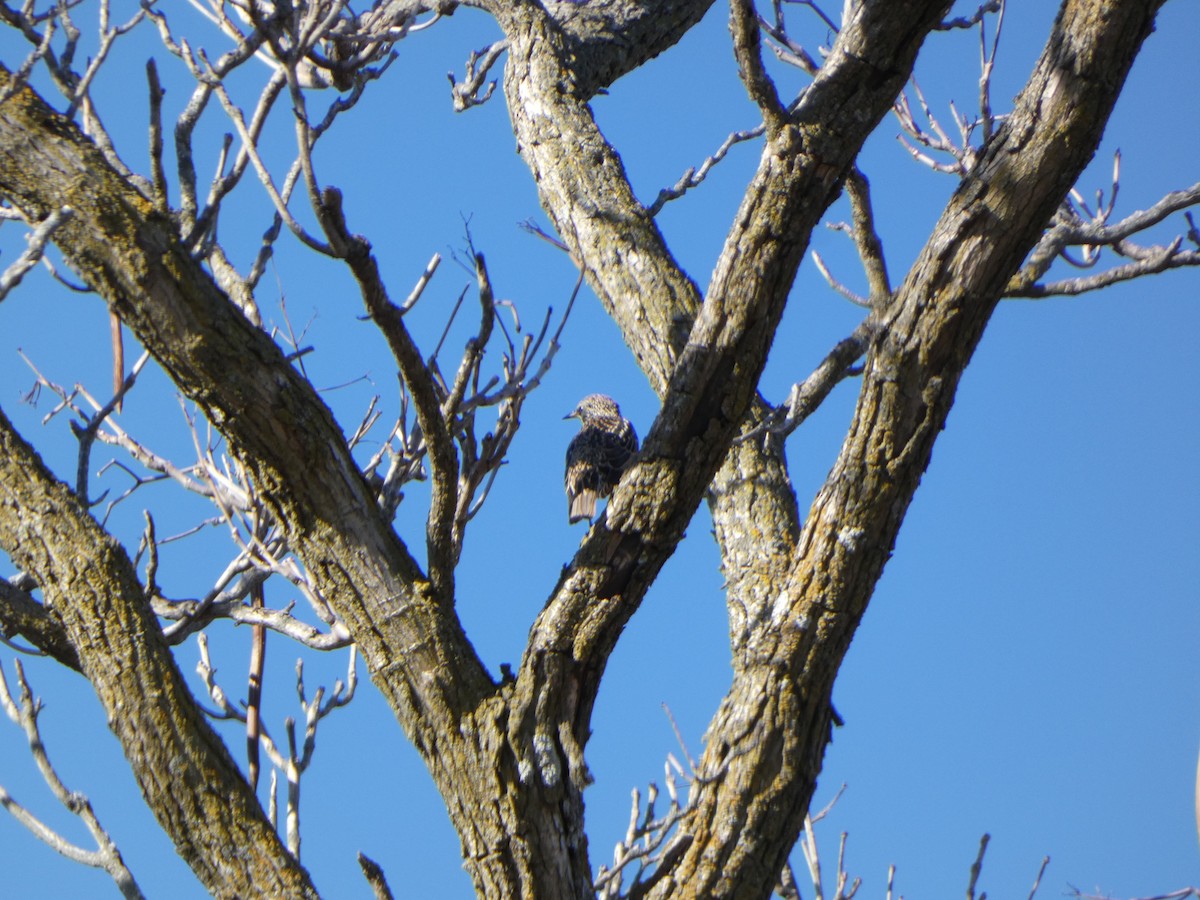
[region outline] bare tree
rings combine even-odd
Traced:
[[[832,724],[831,688],[954,401],[960,377],[1001,299],[1073,293],[1200,262],[1194,226],[1163,247],[1143,242],[1145,230],[1200,201],[1200,185],[1170,194],[1122,221],[1074,192],[1163,0],[1064,0],[1040,59],[1009,111],[993,111],[989,83],[998,1],[951,20],[949,0],[847,1],[839,17],[806,4],[830,43],[808,49],[784,19],[784,4],[730,0],[729,27],[741,78],[762,117],[648,206],[638,200],[588,101],[677,42],[709,11],[710,1],[475,2],[504,36],[472,57],[451,92],[460,110],[486,102],[499,83],[518,144],[561,245],[616,324],[662,404],[635,458],[535,620],[519,664],[496,679],[480,660],[456,613],[456,571],[468,526],[500,473],[528,398],[558,352],[561,316],[519,331],[495,291],[482,253],[468,252],[474,287],[458,298],[476,322],[461,358],[448,360],[444,337],[422,348],[407,319],[440,263],[436,255],[403,300],[388,289],[369,238],[356,233],[341,193],[313,149],[387,72],[397,48],[457,9],[457,0],[377,0],[358,13],[343,0],[191,0],[216,29],[194,34],[184,6],[147,1],[117,24],[108,3],[29,3],[0,12],[28,53],[0,68],[0,195],[5,219],[25,223],[30,249],[4,272],[0,290],[8,292],[53,246],[69,270],[147,351],[127,373],[117,339],[115,393],[104,402],[39,370],[38,385],[77,421],[78,471],[64,483],[0,412],[0,543],[20,573],[0,586],[0,626],[84,675],[94,688],[150,809],[202,885],[216,897],[317,896],[299,856],[299,784],[320,722],[354,695],[353,679],[310,698],[298,678],[306,734],[271,738],[251,689],[246,710],[227,698],[204,657],[207,711],[185,681],[171,647],[221,618],[253,625],[260,639],[250,685],[261,679],[261,636],[271,630],[319,651],[352,646],[432,775],[460,837],[465,865],[481,897],[766,897],[778,885],[806,818]],[[734,676],[680,797],[669,773],[670,813],[636,812],[617,871],[596,876],[584,828],[585,751],[605,662],[703,500],[710,506],[727,589]],[[373,407],[347,437],[305,372],[303,336],[266,330],[258,304],[270,257],[284,235],[345,267],[400,376],[399,414],[368,460],[354,454],[381,416]],[[813,230],[844,190],[869,287],[860,324],[776,407],[758,393],[758,381]],[[913,267],[894,285],[873,222],[869,185],[855,163],[866,139],[894,109],[915,157],[960,181]],[[167,597],[156,579],[159,538],[149,515],[140,547],[124,547],[105,526],[106,510],[155,480],[207,499],[236,549],[216,583],[194,598]],[[107,127],[91,86],[130,34],[152,31],[192,84],[167,154],[158,64],[149,63],[149,170],[138,173]],[[658,210],[694,189],[734,144],[760,138],[762,155],[704,289],[677,262],[654,221]],[[909,78],[922,45],[935,29],[980,28],[983,63],[978,114],[944,128]],[[829,476],[803,517],[788,479],[783,442],[845,377],[861,378],[854,418]],[[194,408],[194,458],[184,463],[124,430],[113,415],[151,357]],[[259,248],[225,246],[217,228],[232,195],[263,190],[272,208]],[[109,445],[134,482],[123,496],[94,495],[89,476],[95,444]],[[259,746],[288,782],[286,828],[255,794]],[[426,479],[430,496],[423,539],[393,526],[406,483]],[[252,749],[248,781],[208,718],[245,720]],[[228,133],[207,184],[196,156],[198,126],[215,118]],[[294,161],[282,168],[266,148],[272,110],[295,133]],[[807,83],[793,96],[781,95],[763,41]],[[1095,269],[1085,277],[1046,280],[1061,258]],[[269,606],[276,581],[309,607]],[[100,29],[92,46],[75,19],[96,10]],[[376,896],[389,896],[384,873],[362,858]],[[250,74],[263,79],[251,103],[239,91]],[[1101,247],[1125,260],[1104,268]],[[640,869],[623,887],[621,868]]]

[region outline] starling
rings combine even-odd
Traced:
[[[590,521],[595,515],[596,499],[609,496],[638,447],[638,439],[632,424],[621,415],[618,405],[607,395],[593,394],[584,398],[572,413],[563,418],[579,418],[582,429],[568,445],[566,460],[565,484],[569,505],[569,520],[572,525],[584,517]]]

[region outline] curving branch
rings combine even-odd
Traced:
[[[1105,122],[1135,55],[1151,29],[1158,4],[1112,0],[1069,0],[1039,63],[1005,122],[948,206],[928,243],[880,320],[881,329],[868,354],[856,414],[839,457],[814,502],[791,561],[791,568],[747,643],[754,649],[709,728],[710,739],[698,770],[715,776],[703,782],[683,828],[705,837],[735,821],[745,842],[725,844],[716,866],[701,854],[688,853],[676,876],[692,888],[725,894],[739,866],[763,866],[760,835],[778,819],[777,810],[806,810],[832,722],[829,697],[835,675],[893,545],[906,510],[953,401],[957,382],[1010,278],[1094,152]],[[771,697],[786,716],[761,715],[748,728],[745,709],[758,709],[761,697]],[[750,800],[741,787],[750,782],[770,785]]]
[[[19,284],[27,273],[42,259],[46,247],[52,238],[55,231],[71,216],[72,212],[68,206],[53,211],[43,220],[39,222],[27,236],[28,248],[19,255],[0,275],[0,301],[4,300],[8,293]]]
[[[16,584],[0,577],[0,633],[7,644],[12,637],[19,635],[32,643],[37,650],[55,659],[70,669],[80,671],[79,658],[64,629],[61,621],[55,612],[37,601],[22,587],[21,582],[29,583],[29,589],[36,585],[29,578],[14,579]]]
[[[1011,279],[1005,294],[1012,297],[1039,298],[1060,295],[1077,295],[1124,281],[1176,268],[1200,265],[1200,236],[1189,217],[1189,228],[1167,244],[1145,245],[1131,239],[1161,223],[1168,217],[1200,205],[1200,184],[1169,193],[1147,209],[1137,211],[1114,223],[1109,224],[1119,189],[1120,154],[1116,154],[1108,205],[1100,205],[1093,213],[1075,191],[1059,209],[1055,221],[1030,254],[1024,266]],[[1103,247],[1131,261],[1091,275],[1041,282],[1057,259],[1063,259],[1079,268],[1093,268],[1099,263]],[[1069,254],[1075,248],[1083,249],[1082,260],[1077,263]],[[1192,248],[1184,248],[1185,238]]]
[[[505,84],[521,151],[535,173],[543,203],[573,255],[581,259],[599,296],[616,319],[655,388],[666,398],[638,459],[610,500],[606,521],[596,524],[534,628],[517,680],[511,741],[525,754],[518,765],[556,790],[587,783],[581,754],[600,664],[711,482],[754,396],[743,385],[754,383],[811,229],[840,189],[841,180],[870,129],[893,103],[924,34],[940,19],[946,4],[925,3],[865,11],[841,36],[833,54],[792,115],[791,123],[770,139],[689,336],[684,335],[698,294],[667,252],[655,228],[632,197],[618,160],[599,134],[589,112],[571,96],[552,90],[561,43],[535,20],[505,30],[511,44]],[[786,513],[786,501],[759,505],[781,514],[763,530],[787,542],[796,512]],[[745,503],[753,481],[722,481],[723,503]],[[757,862],[741,870],[725,870],[732,883],[754,892]],[[800,826],[768,829],[778,840],[780,866]],[[559,165],[559,158],[582,147],[597,164],[586,168]],[[736,465],[765,467],[755,443],[743,443]],[[691,868],[711,850],[707,840],[696,840],[679,865]],[[571,732],[547,733],[543,709],[559,708],[553,719],[571,724]],[[705,894],[705,878],[694,871],[679,883]],[[522,111],[529,108],[553,110],[553,126]],[[636,270],[618,263],[637,254]],[[560,748],[556,755],[538,751],[547,745]]]
[[[505,40],[495,42],[479,51],[472,51],[466,64],[465,79],[461,82],[457,81],[453,72],[448,73],[454,110],[460,112],[484,104],[493,96],[497,82],[493,80],[484,84],[492,68],[509,45]]]
[[[316,896],[307,875],[282,846],[219,738],[203,719],[145,602],[131,563],[120,546],[89,517],[68,488],[52,477],[35,453],[0,412],[0,542],[13,561],[43,585],[47,606],[59,615],[84,673],[95,689],[149,807],[203,883],[218,896],[250,895],[267,883],[281,896]],[[225,851],[232,843],[243,850],[235,860]]]
[[[763,116],[768,136],[773,137],[788,121],[788,112],[780,101],[775,85],[765,70],[762,60],[758,21],[752,0],[731,0],[730,29],[733,39],[734,54],[738,62],[740,78]]]
[[[816,251],[812,251],[812,259],[821,274],[835,291],[856,305],[866,308],[882,308],[891,297],[892,289],[885,262],[882,244],[875,226],[868,181],[856,166],[846,178],[846,190],[852,210],[853,224],[831,223],[827,227],[847,234],[853,239],[865,272],[869,289],[868,297],[859,296],[834,277]]]
[[[126,900],[140,900],[144,896],[111,837],[101,825],[87,797],[66,787],[50,761],[38,724],[41,702],[33,698],[21,662],[16,659],[15,666],[19,695],[14,699],[2,668],[0,668],[0,704],[10,719],[24,731],[30,750],[38,769],[54,797],[68,810],[82,821],[96,845],[96,850],[89,850],[71,843],[43,823],[0,786],[0,803],[25,827],[46,844],[68,859],[106,871]]]

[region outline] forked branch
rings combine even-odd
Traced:
[[[67,859],[106,871],[127,900],[141,900],[143,895],[111,837],[101,825],[87,797],[66,787],[50,760],[38,724],[41,702],[33,698],[20,659],[14,662],[19,692],[15,699],[10,689],[4,671],[0,667],[0,704],[11,721],[23,730],[32,756],[43,779],[53,795],[63,806],[82,821],[97,846],[92,851],[72,843],[45,824],[0,786],[0,804],[36,837]]]

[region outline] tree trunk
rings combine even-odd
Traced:
[[[1161,0],[1066,0],[1042,58],[1009,117],[958,190],[901,289],[872,313],[872,341],[851,432],[802,527],[777,438],[733,442],[763,419],[756,386],[812,230],[837,196],[860,149],[907,80],[921,42],[950,7],[946,0],[857,3],[825,64],[794,109],[784,109],[762,72],[750,5],[734,0],[732,26],[744,80],[768,123],[763,154],[704,296],[676,262],[586,105],[593,93],[677,40],[706,10],[710,1],[665,3],[660,15],[626,2],[556,8],[486,1],[509,40],[504,85],[517,141],[552,220],[664,403],[641,451],[539,616],[514,680],[494,684],[454,615],[452,566],[424,573],[377,506],[329,410],[276,346],[181,245],[175,224],[114,169],[96,147],[27,88],[0,106],[0,194],[34,220],[68,205],[75,214],[53,237],[68,260],[225,436],[307,569],[357,642],[371,675],[428,765],[458,831],[467,868],[481,897],[589,897],[591,870],[583,824],[584,754],[595,696],[610,652],[707,492],[728,585],[735,681],[712,723],[682,831],[691,843],[652,891],[656,897],[766,897],[802,826],[829,736],[831,687],[954,399],[959,379],[1003,290],[1090,157]],[[36,616],[36,627],[68,639],[57,655],[77,663],[95,687],[152,810],[207,888],[220,896],[312,896],[307,874],[286,852],[181,680],[127,557],[0,415],[0,529],[7,553],[38,582],[61,626]],[[387,296],[371,296],[373,261],[364,242],[345,251],[372,315],[387,311]]]

